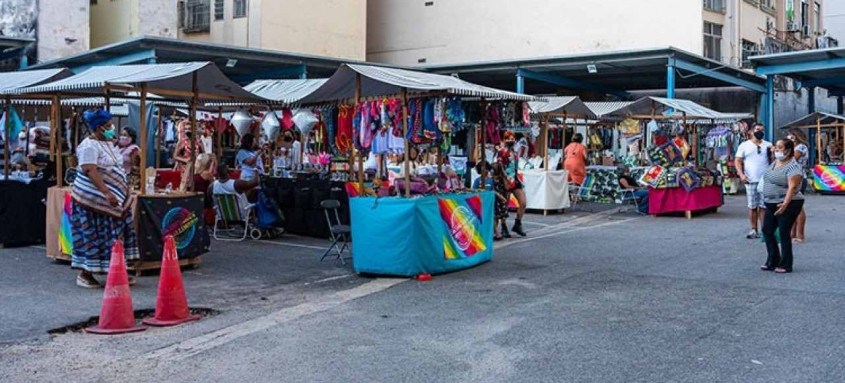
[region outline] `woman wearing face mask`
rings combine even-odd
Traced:
[[[135,144],[136,140],[136,135],[134,130],[129,127],[124,127],[121,131],[120,137],[118,140],[118,146],[123,162],[124,173],[128,176],[128,184],[131,190],[138,189],[140,184],[140,148]]]
[[[795,160],[801,165],[803,178],[800,188],[800,192],[804,194],[808,185],[807,178],[809,154],[809,149],[807,141],[802,131],[798,129],[791,129],[787,138],[795,143]],[[805,239],[806,212],[802,209],[792,230],[792,234],[793,242],[799,243],[803,243]]]
[[[777,273],[788,273],[792,271],[793,261],[791,234],[791,229],[803,207],[804,201],[803,195],[799,189],[803,177],[801,167],[795,159],[795,145],[791,140],[783,139],[776,142],[774,147],[775,161],[768,168],[763,176],[763,197],[765,205],[763,232],[768,254],[766,263],[761,266],[761,270],[773,270]],[[779,230],[780,242],[780,249],[775,236],[775,230]]]
[[[86,288],[97,288],[101,285],[92,274],[108,272],[112,245],[117,238],[123,240],[126,260],[139,258],[132,213],[128,209],[130,192],[128,188],[121,152],[113,145],[117,132],[111,122],[111,116],[107,111],[98,109],[87,111],[82,115],[92,133],[77,146],[78,174],[72,186],[71,194],[74,202],[71,217],[71,227],[73,243],[72,267],[81,271],[76,280],[77,285]],[[134,284],[134,278],[130,278],[130,284]]]

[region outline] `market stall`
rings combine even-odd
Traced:
[[[158,98],[189,103],[191,110],[191,127],[196,134],[195,112],[200,100],[261,101],[260,97],[251,94],[226,78],[214,64],[209,62],[195,62],[193,63],[108,66],[94,67],[77,75],[41,85],[15,90],[16,94],[24,96],[29,94],[50,95],[53,100],[53,109],[57,109],[62,98],[103,96],[107,110],[111,105],[110,98],[138,99],[141,112],[139,119],[141,171],[141,187],[132,209],[139,234],[139,246],[141,260],[133,265],[136,271],[159,268],[161,256],[159,247],[165,235],[174,235],[182,238],[177,246],[181,264],[198,263],[200,254],[208,251],[209,239],[202,218],[202,204],[195,203],[202,197],[190,191],[190,183],[170,193],[155,190],[153,174],[147,175],[147,166],[151,165],[147,159],[149,126],[148,97],[150,93],[156,94]],[[57,242],[68,234],[56,228]],[[56,200],[68,200],[57,191],[52,198]],[[190,164],[194,162],[197,150],[193,147]],[[62,174],[60,165],[57,173]]]
[[[526,208],[543,210],[544,214],[549,210],[558,210],[570,207],[568,176],[566,170],[557,170],[558,161],[552,161],[549,154],[550,146],[550,132],[554,126],[562,129],[561,149],[566,146],[565,133],[569,119],[593,119],[597,116],[577,97],[571,96],[563,97],[547,97],[545,101],[538,101],[528,102],[532,112],[540,119],[540,135],[543,148],[542,153],[544,165],[542,169],[525,170],[522,174],[526,197]],[[560,119],[560,125],[551,123],[553,119]]]
[[[24,157],[28,155],[29,133],[22,119],[14,108],[15,105],[31,101],[25,97],[16,96],[16,90],[64,78],[73,74],[66,69],[48,69],[23,72],[0,73],[0,95],[3,99],[2,136],[0,140],[3,144],[3,169],[0,175],[0,246],[10,244],[42,243],[45,235],[46,210],[43,201],[47,196],[48,181],[52,175],[40,171],[36,172],[35,168],[21,164],[16,165],[21,168],[13,170],[12,157],[13,147],[22,148]],[[51,145],[60,140],[60,135],[54,134],[49,141]],[[22,132],[26,136],[24,140],[17,139]],[[48,154],[52,159],[53,151]]]
[[[608,114],[612,117],[623,118],[627,120],[645,122],[643,129],[644,143],[641,154],[650,164],[639,179],[640,183],[649,186],[649,214],[656,215],[675,213],[684,213],[689,219],[694,212],[713,212],[723,204],[722,191],[722,184],[725,172],[724,167],[713,161],[713,157],[705,157],[702,153],[714,153],[702,150],[705,134],[710,132],[704,128],[716,126],[716,122],[735,122],[752,116],[748,114],[721,113],[702,106],[688,100],[670,99],[655,97],[645,97]],[[720,158],[723,165],[728,158]],[[725,155],[729,155],[730,150],[724,150]]]
[[[364,152],[368,150],[368,135],[378,131],[367,131],[371,127],[386,127],[386,133],[393,135],[403,156],[401,167],[403,175],[396,180],[396,189],[403,196],[350,196],[353,266],[358,273],[410,276],[425,273],[439,273],[463,269],[491,260],[493,251],[493,195],[490,191],[428,195],[429,186],[411,177],[410,147],[435,142],[438,135],[448,132],[454,124],[463,122],[459,99],[444,99],[444,97],[478,97],[482,103],[487,99],[531,101],[534,97],[507,92],[472,84],[453,77],[389,68],[349,64],[343,66],[319,88],[301,100],[303,104],[351,99],[359,111],[367,100],[383,100],[380,104],[368,104],[386,112],[376,125],[360,124],[352,131],[357,140],[349,143],[360,148],[357,184],[359,190],[365,190],[362,161]]]
[[[845,116],[821,112],[815,112],[785,125],[780,129],[800,129],[808,132],[810,150],[808,163],[812,166],[812,179],[810,184],[816,192],[823,194],[845,194],[845,159],[843,159],[843,148],[845,148]]]

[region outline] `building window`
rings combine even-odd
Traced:
[[[703,30],[704,34],[704,56],[708,58],[721,61],[722,25],[712,23],[708,22],[704,22],[704,26]]]
[[[725,10],[725,0],[703,0],[703,4],[705,9],[717,12],[724,12]]]
[[[808,0],[802,0],[801,5],[801,24],[802,28],[807,25],[809,25],[809,5],[807,1]]]
[[[234,0],[233,13],[233,17],[236,18],[246,17],[247,15],[247,0]]]
[[[223,20],[224,18],[224,0],[215,0],[214,3],[214,19],[217,20]]]
[[[196,32],[208,32],[210,29],[210,20],[211,16],[210,11],[211,5],[209,0],[186,0],[182,3],[184,7],[183,16],[184,14],[183,24],[183,31],[187,33]]]
[[[742,45],[742,58],[741,67],[746,68],[751,67],[751,62],[749,61],[749,57],[760,54],[758,45],[748,40],[742,39],[741,43]]]
[[[761,0],[760,3],[760,8],[766,12],[770,13],[771,14],[775,14],[775,0]]]
[[[814,29],[815,32],[820,33],[822,29],[821,28],[822,21],[821,18],[821,5],[819,2],[815,2],[814,5],[813,13]]]

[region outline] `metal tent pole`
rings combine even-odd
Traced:
[[[4,126],[5,136],[6,138],[4,146],[4,173],[5,179],[8,179],[10,174],[10,157],[11,153],[9,145],[11,140],[10,134],[11,134],[10,107],[11,100],[9,96],[6,96],[5,100],[4,111],[5,121]]]

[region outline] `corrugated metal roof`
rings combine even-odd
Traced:
[[[334,73],[323,85],[301,100],[302,103],[314,103],[353,98],[355,94],[355,82],[356,74],[361,74],[361,97],[374,97],[398,95],[404,87],[411,93],[442,92],[459,96],[483,97],[491,99],[529,101],[538,100],[537,97],[491,88],[467,82],[455,77],[401,69],[351,64],[345,64]]]
[[[29,93],[45,94],[66,92],[76,94],[84,94],[101,95],[105,93],[106,84],[119,85],[139,86],[145,82],[150,89],[184,92],[192,92],[192,83],[193,73],[197,74],[197,90],[206,98],[228,99],[235,100],[262,100],[264,99],[246,91],[238,85],[230,80],[211,62],[188,62],[186,63],[138,65],[108,66],[102,66],[94,67],[79,74],[64,79],[41,85],[14,90],[14,93],[24,94]]]
[[[628,101],[614,101],[612,102],[585,102],[585,104],[597,117],[601,117],[607,115],[620,109],[629,106],[634,102]]]
[[[51,69],[27,71],[9,72],[0,73],[0,95],[4,95],[9,94],[18,89],[38,85],[47,82],[69,77],[73,75],[72,71],[62,68],[58,69]]]
[[[263,97],[274,102],[285,104],[290,104],[295,103],[312,93],[326,82],[328,79],[303,79],[301,80],[257,80],[245,86],[244,89],[259,96]]]
[[[533,101],[529,102],[529,106],[534,113],[565,113],[574,117],[596,118],[595,114],[576,96],[562,96],[558,97],[545,97],[545,101]]]

